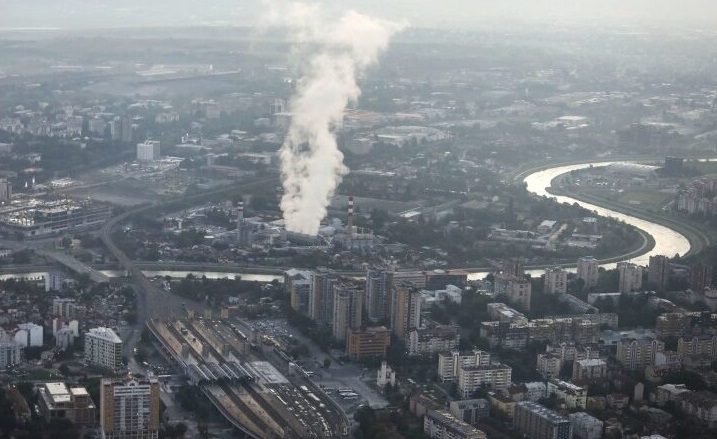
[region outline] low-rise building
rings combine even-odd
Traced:
[[[487,310],[490,318],[496,321],[512,323],[513,322],[527,323],[528,321],[527,317],[522,313],[510,307],[504,303],[496,302],[487,304]]]
[[[487,365],[464,366],[459,369],[457,378],[458,390],[460,395],[464,398],[468,398],[477,390],[481,388],[500,390],[504,390],[510,385],[512,370],[509,366],[502,364],[491,364]]]
[[[557,398],[565,403],[568,409],[586,409],[587,405],[587,388],[578,386],[570,382],[556,379],[550,379],[547,384],[547,395],[555,395]]]
[[[84,387],[73,387],[69,388],[63,383],[56,382],[54,383],[46,383],[39,386],[37,390],[39,395],[38,404],[40,412],[47,422],[55,420],[68,420],[79,426],[91,427],[97,424],[97,409],[88,392]]]
[[[694,391],[696,392],[683,393],[679,399],[679,407],[684,413],[704,424],[711,429],[717,428],[717,394],[709,391]]]
[[[460,335],[457,327],[450,325],[439,325],[429,328],[420,328],[412,330],[409,334],[408,347],[408,356],[414,356],[433,355],[439,352],[452,350],[458,347],[460,340]]]
[[[390,343],[390,332],[385,326],[378,326],[376,327],[369,327],[356,330],[349,328],[347,338],[346,353],[352,360],[356,361],[368,358],[384,358]]]
[[[653,402],[659,406],[663,406],[669,402],[678,401],[681,396],[686,393],[691,392],[684,384],[664,384],[657,387],[653,395]]]
[[[438,375],[442,382],[450,382],[455,380],[458,375],[460,368],[467,366],[484,365],[490,364],[491,360],[491,356],[488,352],[480,350],[475,350],[462,352],[455,350],[451,351],[438,353]]]
[[[477,423],[480,418],[484,418],[490,416],[490,405],[488,400],[484,399],[470,399],[464,400],[451,401],[449,408],[451,414],[458,419],[473,425]]]
[[[551,353],[539,353],[537,356],[537,371],[542,377],[546,379],[558,377],[563,364],[559,355]]]
[[[584,359],[580,360],[574,361],[573,365],[572,380],[576,382],[592,382],[604,379],[607,375],[607,364],[605,360],[599,359]]]
[[[509,423],[513,421],[517,402],[501,393],[493,392],[488,392],[488,398],[490,405],[492,416],[498,415],[497,416],[502,418]]]
[[[486,439],[485,433],[480,430],[461,420],[456,418],[448,412],[440,410],[430,410],[424,418],[424,431],[430,438],[443,439]]]
[[[573,428],[573,438],[578,439],[600,439],[603,435],[603,422],[596,418],[584,412],[576,412],[578,413],[573,413],[568,416]]]
[[[572,425],[570,420],[539,404],[528,401],[517,402],[515,413],[514,427],[523,435],[532,439],[572,439]]]

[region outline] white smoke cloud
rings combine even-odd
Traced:
[[[271,1],[269,22],[287,27],[298,51],[307,58],[301,68],[301,75],[290,103],[292,119],[288,133],[280,152],[282,179],[284,190],[281,206],[287,230],[312,235],[318,232],[321,220],[326,216],[329,200],[348,170],[343,163],[343,154],[339,151],[334,133],[341,125],[346,106],[359,98],[361,92],[356,79],[369,67],[378,61],[378,57],[387,47],[391,36],[401,29],[403,25],[373,18],[351,11],[335,20],[327,18],[316,5]]]

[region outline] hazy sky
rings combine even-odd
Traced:
[[[415,26],[443,27],[452,26],[467,28],[478,24],[523,21],[540,22],[548,24],[560,23],[589,24],[642,24],[671,23],[682,24],[696,22],[704,25],[717,24],[717,0],[317,0],[336,9],[352,9],[392,19],[405,19]],[[0,0],[0,28],[40,27],[83,28],[162,25],[178,26],[216,24],[251,25],[261,14],[262,0]]]

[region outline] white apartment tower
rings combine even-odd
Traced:
[[[137,144],[137,160],[140,162],[154,162],[160,158],[160,141],[146,140],[145,142]]]
[[[84,359],[89,364],[115,371],[122,369],[122,349],[123,345],[122,341],[115,333],[112,329],[104,327],[91,328],[85,335],[84,350]]]

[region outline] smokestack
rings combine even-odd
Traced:
[[[366,70],[377,63],[379,55],[387,48],[391,36],[402,29],[403,25],[369,17],[350,10],[337,19],[326,17],[316,5],[293,2],[267,1],[271,9],[269,18],[277,25],[288,27],[291,41],[303,52],[301,73],[288,109],[292,114],[289,130],[280,151],[282,183],[284,188],[280,205],[288,231],[311,235],[317,235],[321,221],[326,215],[329,202],[340,182],[348,170],[343,161],[343,155],[338,147],[335,134],[341,126],[347,105],[358,101],[361,91],[357,81]]]
[[[350,195],[348,199],[348,204],[347,227],[349,235],[349,236],[353,237],[353,232],[354,202],[353,195]]]
[[[244,221],[244,205],[243,201],[238,203],[237,216],[237,225],[241,225]]]

